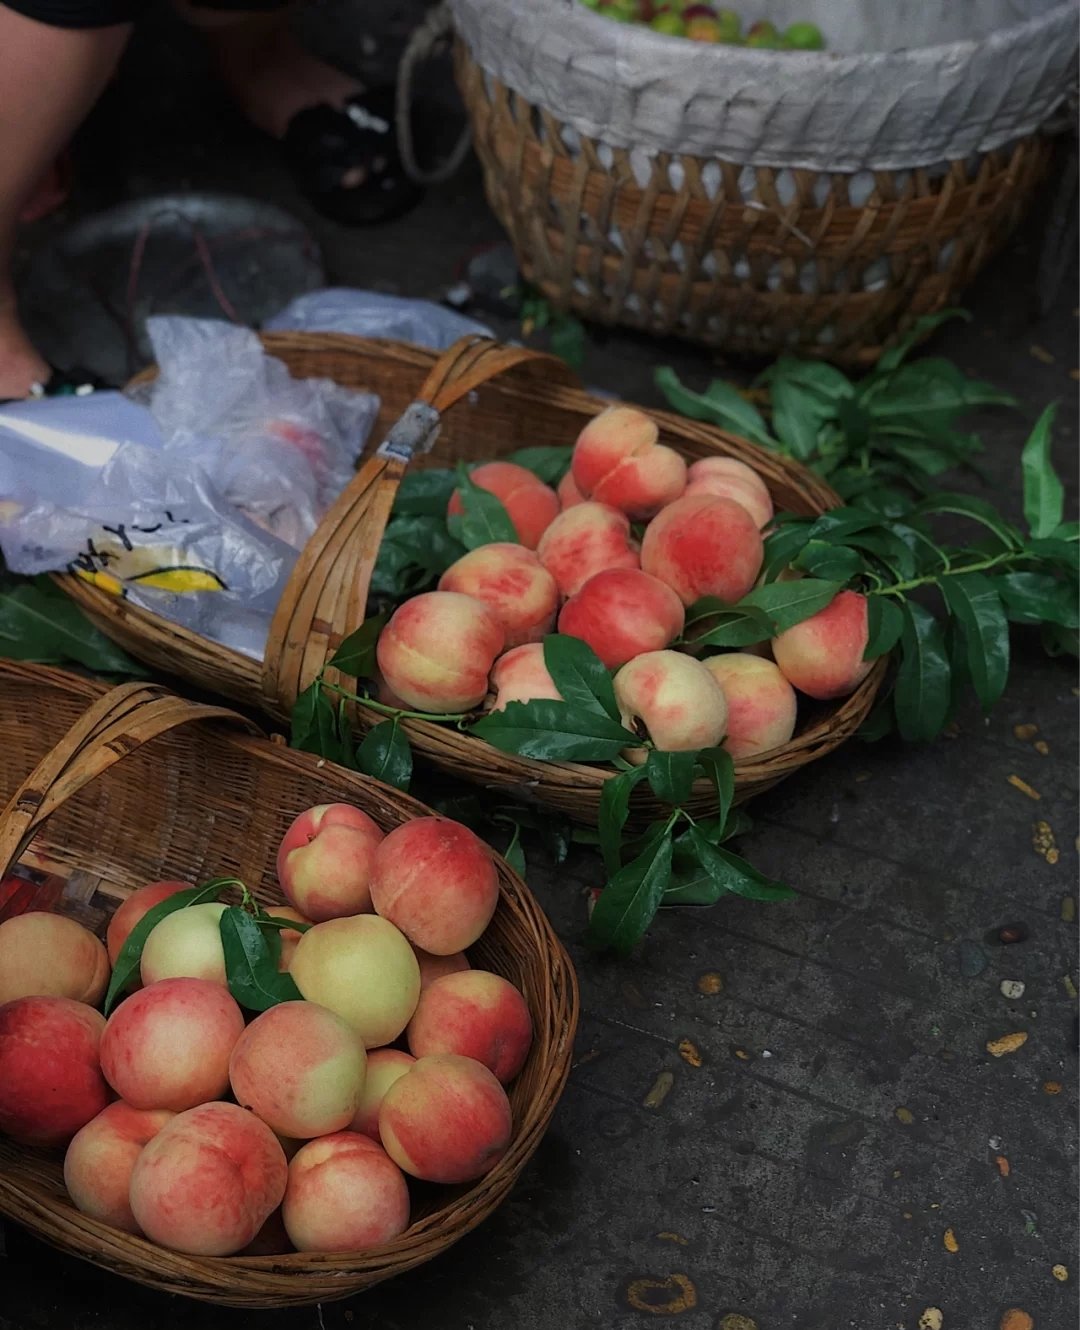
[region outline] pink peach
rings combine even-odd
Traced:
[[[401,1171],[378,1142],[356,1132],[342,1132],[316,1140],[303,1147],[290,1164],[282,1214],[289,1237],[296,1250],[319,1252],[359,1252],[385,1244],[403,1232],[408,1225],[410,1205],[408,1186]]]
[[[109,983],[110,967],[106,949],[94,934],[75,920],[58,914],[34,911],[14,916],[0,924],[0,1004],[26,996],[51,996],[64,997],[94,1006],[102,999]]]
[[[453,953],[445,956],[432,954],[414,946],[414,951],[420,968],[421,992],[437,980],[447,975],[470,970],[470,964],[464,952]]]
[[[857,592],[846,590],[840,592],[825,609],[776,636],[772,642],[774,658],[784,676],[796,689],[817,700],[826,700],[848,695],[867,676],[873,662],[862,659],[868,640],[868,608],[866,598]]]
[[[561,511],[565,511],[586,501],[575,483],[572,471],[568,470],[559,482],[556,490],[560,503]]]
[[[506,649],[541,640],[553,627],[559,602],[559,592],[554,578],[540,563],[535,553],[519,544],[492,543],[471,550],[444,572],[438,584],[438,590],[469,595],[487,605],[504,629]]]
[[[270,1007],[247,1026],[233,1048],[229,1062],[229,1081],[238,1104],[251,1110],[277,1134],[298,1139],[308,1139],[337,1132],[350,1124],[357,1110],[365,1081],[366,1055],[362,1039],[346,1021],[329,1009],[307,1001],[289,1001]]]
[[[281,948],[278,965],[279,972],[288,972],[297,946],[305,930],[281,929],[279,935]],[[272,918],[290,920],[309,926],[314,923],[292,907],[274,905],[267,908]]]
[[[175,1115],[167,1110],[137,1110],[120,1100],[106,1107],[77,1133],[68,1146],[64,1161],[64,1182],[72,1202],[79,1211],[132,1234],[139,1231],[130,1206],[129,1193],[132,1171],[143,1148]]]
[[[642,542],[642,568],[674,589],[686,606],[703,597],[712,596],[733,605],[752,589],[763,559],[763,541],[754,521],[744,507],[730,499],[704,494],[684,497],[669,505],[649,524]]]
[[[561,700],[561,696],[546,667],[542,643],[532,643],[515,648],[496,660],[491,677],[491,685],[497,694],[491,710],[503,710],[510,701]]]
[[[625,664],[614,677],[614,690],[625,727],[633,731],[643,726],[656,748],[662,751],[694,751],[719,745],[726,731],[727,708],[723,692],[713,677],[701,662],[681,652],[665,650],[642,654]],[[625,755],[633,761],[645,757],[643,750],[628,750]]]
[[[565,604],[559,618],[559,632],[585,640],[608,669],[617,668],[640,653],[664,649],[681,632],[684,624],[683,604],[673,590],[662,581],[646,572],[633,569],[614,569],[593,575]]]
[[[105,1019],[88,1005],[57,996],[28,996],[0,1005],[0,1131],[22,1144],[41,1146],[63,1145],[105,1107],[110,1095],[99,1065],[99,1051]]]
[[[438,955],[448,955],[463,950],[477,941],[492,918],[498,901],[498,877],[491,849],[468,828],[449,819],[434,816],[413,818],[389,833],[377,851],[372,882],[372,899],[377,912],[401,930],[415,946]]]
[[[542,534],[559,513],[559,500],[554,491],[529,470],[515,463],[496,461],[477,466],[469,476],[476,486],[493,494],[501,501],[513,524],[522,545],[534,550]],[[448,516],[462,514],[464,509],[459,493],[455,491],[448,505]]]
[[[130,933],[150,909],[179,892],[191,888],[191,883],[172,880],[152,882],[138,889],[125,899],[112,916],[107,927],[106,941],[110,963],[115,966],[119,954]]]
[[[658,429],[654,421],[634,408],[614,405],[597,416],[583,429],[576,442],[572,460],[572,475],[578,490],[587,498],[609,504],[635,519],[649,518],[680,496],[686,486],[687,464],[674,450],[658,443]]]
[[[487,1174],[503,1156],[511,1139],[512,1113],[505,1091],[492,1072],[476,1060],[454,1054],[435,1054],[420,1059],[386,1091],[379,1114],[380,1135],[387,1153],[406,1173],[424,1180],[443,1183],[463,1183]]]
[[[629,518],[615,509],[601,503],[583,502],[556,519],[545,533],[537,549],[538,559],[555,579],[560,592],[565,596],[574,595],[595,573],[618,568],[637,569],[639,565],[638,550],[631,542]]]
[[[379,1142],[378,1115],[382,1100],[390,1086],[414,1065],[415,1059],[412,1055],[401,1050],[390,1048],[371,1050],[368,1058],[367,1073],[357,1110],[349,1126],[350,1131],[359,1132]]]
[[[277,855],[277,875],[284,893],[295,908],[313,922],[371,911],[370,876],[375,849],[384,835],[375,822],[360,809],[347,803],[317,805],[300,814],[286,831]]]
[[[472,597],[449,591],[434,591],[415,596],[399,607],[381,632],[376,651],[379,668],[387,685],[413,709],[442,714],[465,712],[480,704],[486,694],[491,667],[503,648],[506,634],[490,608]]]
[[[523,1066],[532,1042],[532,1021],[525,999],[517,988],[503,977],[486,971],[471,970],[446,976],[436,981],[425,990],[406,1032],[410,1051],[417,1058],[432,1054],[455,1053],[480,1061],[504,1084],[512,1080]]]
[[[694,463],[689,470],[685,497],[703,494],[729,498],[741,504],[751,516],[759,529],[765,527],[773,517],[774,509],[771,497],[765,484],[753,469],[735,459],[711,456]]]
[[[751,653],[733,652],[707,658],[702,662],[721,686],[727,703],[728,716],[727,733],[724,745],[735,759],[749,758],[776,748],[788,741],[794,732],[797,706],[794,690],[773,661]]]
[[[166,1125],[143,1147],[132,1172],[130,1200],[134,1220],[149,1239],[171,1250],[198,1256],[228,1256],[250,1245],[283,1198],[289,1171],[283,1151],[272,1131],[254,1115],[233,1104],[216,1102],[189,1108]]]
[[[220,1097],[227,1090],[229,1057],[244,1028],[244,1017],[237,1003],[221,984],[196,978],[174,978],[151,984],[126,999],[110,1018],[101,1041],[101,1069],[112,1088],[133,1107],[144,1109],[168,1109],[178,1112]]]

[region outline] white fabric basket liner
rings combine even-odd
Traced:
[[[792,21],[813,20],[823,29],[830,49],[822,52],[775,52],[694,42],[604,18],[574,0],[449,0],[457,28],[480,68],[581,135],[648,155],[676,153],[763,166],[842,172],[930,167],[983,154],[1041,130],[1062,108],[1076,80],[1077,10],[1074,0],[775,0],[738,7],[747,23],[766,16],[782,28]]]

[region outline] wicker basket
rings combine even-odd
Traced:
[[[372,456],[329,512],[300,558],[278,608],[265,661],[261,665],[67,574],[57,581],[103,630],[133,655],[165,673],[287,719],[298,693],[312,681],[342,638],[362,621],[370,570],[403,467],[394,457]],[[383,398],[378,428],[385,430],[417,399],[436,405],[442,426],[436,452],[416,458],[413,465],[447,465],[454,459],[477,460],[505,454],[527,444],[570,442],[605,404],[570,385],[571,376],[562,361],[469,338],[441,356],[402,344],[314,334],[272,334],[265,338],[267,348],[299,376],[327,376],[349,386],[370,388]],[[403,725],[415,750],[446,773],[555,808],[576,821],[596,823],[603,784],[615,771],[581,764],[545,762],[506,755],[452,727],[409,720]],[[690,461],[713,454],[733,455],[754,467],[766,482],[778,509],[814,515],[840,503],[829,486],[797,463],[712,427],[663,412],[653,412],[663,439]],[[848,739],[867,716],[885,671],[881,661],[853,694],[835,705],[805,707],[800,729],[790,742],[765,755],[736,763],[736,795],[741,800],[762,791]],[[636,821],[661,810],[643,783],[636,788],[631,805]],[[357,723],[366,729],[384,717],[361,706],[354,709]],[[703,810],[712,802],[709,784],[700,782],[692,807]]]
[[[1005,49],[998,87],[983,66],[968,78],[987,44],[954,42],[923,71],[917,57],[935,57],[934,50],[878,54],[883,88],[846,53],[811,55],[713,47],[617,25],[564,0],[516,0],[506,8],[491,0],[450,0],[459,26],[456,65],[490,204],[512,241],[522,273],[557,307],[596,321],[682,337],[755,358],[790,353],[868,366],[919,317],[949,306],[1016,224],[1051,161],[1052,144],[1028,129],[1006,135],[1010,123],[1033,122],[1068,86],[1069,37],[1056,10],[1046,21],[1045,46],[1057,35],[1058,50],[1024,49],[1024,85],[1012,106],[1000,95],[1013,73]],[[916,155],[934,133],[934,110],[944,156]],[[958,23],[939,6],[922,6],[927,24]],[[997,146],[985,152],[957,146],[989,137]],[[710,146],[680,151],[680,137]],[[890,149],[907,130],[906,155]]]
[[[274,873],[276,848],[290,820],[305,807],[328,801],[353,802],[386,829],[430,810],[388,787],[255,737],[236,713],[184,701],[158,687],[134,684],[112,689],[50,669],[0,661],[0,796],[7,806],[0,819],[0,870],[29,851],[29,861],[67,875],[76,869],[87,875],[89,898],[64,907],[99,930],[122,899],[148,881],[170,877],[198,882],[223,873],[239,876],[268,904],[281,901]],[[474,961],[511,979],[525,994],[536,1031],[526,1067],[508,1089],[515,1114],[511,1149],[489,1175],[469,1186],[424,1189],[408,1230],[392,1243],[362,1254],[296,1254],[268,1257],[195,1258],[171,1252],[78,1213],[65,1196],[61,1152],[19,1147],[0,1136],[0,1212],[66,1252],[156,1289],[229,1305],[264,1309],[343,1298],[436,1257],[488,1216],[505,1197],[539,1143],[568,1077],[578,1010],[576,978],[567,954],[523,882],[499,859],[500,899],[492,924],[470,953]]]

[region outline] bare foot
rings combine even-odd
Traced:
[[[44,385],[48,380],[51,372],[47,362],[34,348],[18,320],[13,308],[0,307],[0,401],[10,398],[21,399],[30,396],[34,384]]]

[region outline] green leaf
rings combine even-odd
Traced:
[[[1028,552],[1041,560],[1057,564],[1075,575],[1080,571],[1080,547],[1075,542],[1049,537],[1031,539],[1027,546]]]
[[[779,445],[769,432],[762,414],[732,386],[715,379],[704,394],[694,392],[683,385],[671,367],[658,367],[654,374],[654,383],[674,409],[689,418],[713,423],[774,450]]]
[[[628,817],[630,796],[633,790],[647,775],[645,766],[637,766],[605,780],[601,793],[598,822],[600,847],[607,876],[612,878],[621,866],[622,833]]]
[[[231,995],[242,1006],[250,1010],[264,1011],[282,1002],[302,1000],[302,995],[289,973],[280,971],[266,935],[252,915],[241,907],[233,906],[226,909],[220,919],[220,931],[224,953],[227,983]]]
[[[868,640],[863,656],[863,660],[875,660],[893,649],[902,634],[905,623],[903,612],[893,600],[887,597],[878,595],[871,595],[867,597],[868,617]]]
[[[976,497],[953,493],[935,493],[920,503],[914,510],[916,514],[950,514],[969,518],[979,523],[998,537],[1004,548],[1018,548],[1022,543],[1022,538],[1018,530],[1010,523],[989,503]]]
[[[938,620],[918,602],[904,601],[905,624],[901,639],[901,653],[894,690],[894,702],[899,733],[907,741],[929,741],[941,731],[947,718],[951,693],[951,672],[943,632]]]
[[[697,753],[685,751],[662,751],[654,750],[649,752],[646,764],[646,772],[652,791],[661,802],[676,806],[684,804],[691,797]]]
[[[474,724],[469,732],[485,740],[501,751],[544,760],[579,761],[610,761],[625,747],[640,747],[640,740],[609,717],[598,711],[547,700],[534,700],[526,703],[511,701],[503,711],[489,713]]]
[[[611,948],[624,955],[629,953],[648,928],[670,883],[673,845],[670,821],[665,830],[650,841],[645,850],[611,877],[596,903],[589,925],[590,938],[596,946]]]
[[[707,778],[712,779],[717,795],[717,810],[715,816],[718,821],[726,827],[734,796],[735,780],[733,759],[728,751],[722,748],[703,749],[697,754],[697,758]]]
[[[765,877],[740,856],[710,843],[695,826],[688,836],[702,868],[721,893],[732,893],[748,899],[763,901],[775,901],[789,899],[797,895],[791,887]]]
[[[525,877],[527,868],[524,850],[521,843],[521,825],[514,822],[514,829],[510,840],[502,856],[508,865],[521,877]]]
[[[547,446],[542,445],[526,447],[516,450],[508,455],[507,460],[528,469],[547,485],[554,486],[560,481],[569,469],[573,451],[572,446]]]
[[[808,519],[800,519],[776,527],[764,540],[764,555],[762,569],[765,582],[774,581],[779,574],[789,567],[811,538],[812,524]]]
[[[685,854],[674,859],[671,883],[665,891],[661,901],[663,907],[697,906],[706,907],[714,905],[724,893],[708,870],[703,867],[692,854]]]
[[[916,320],[909,331],[899,338],[896,344],[884,352],[878,361],[875,373],[886,372],[897,368],[916,345],[944,322],[958,318],[969,321],[971,317],[967,311],[955,307],[930,314],[923,315]]]
[[[851,505],[847,505],[826,512],[814,520],[808,531],[808,539],[825,540],[839,544],[848,543],[850,536],[854,533],[882,527],[882,519],[879,513]]]
[[[1009,638],[1008,625],[1000,597],[991,580],[981,572],[941,578],[940,587],[948,607],[960,624],[965,645],[968,670],[975,691],[984,708],[989,709],[1000,697],[1007,682],[1009,667]]]
[[[447,468],[433,469],[407,471],[400,482],[392,510],[395,518],[401,515],[435,515],[445,520],[447,507],[457,483],[455,471]]]
[[[879,696],[869,715],[856,732],[856,737],[861,741],[869,743],[876,742],[893,732],[895,724],[893,697],[890,691],[886,696]]]
[[[562,633],[545,636],[543,644],[544,663],[563,700],[568,704],[600,712],[618,723],[620,716],[613,689],[611,674],[585,641]]]
[[[564,312],[557,312],[551,325],[550,350],[574,369],[579,369],[585,361],[586,336],[584,326],[577,318]]]
[[[1051,457],[1051,434],[1056,411],[1056,405],[1050,405],[1041,414],[1024,446],[1021,457],[1023,481],[1024,513],[1032,537],[1047,537],[1062,522],[1064,501],[1063,486],[1053,467]]]
[[[315,925],[295,920],[275,917],[264,912],[255,917],[259,927],[275,932],[288,931],[295,931],[302,934]]]
[[[1009,573],[993,578],[993,584],[1005,605],[1009,619],[1017,623],[1036,624],[1046,622],[1073,629],[1080,627],[1080,612],[1077,605],[1077,588],[1072,582],[1057,578],[1048,573],[1019,571]]]
[[[833,413],[827,408],[823,410],[818,399],[805,391],[789,379],[781,378],[774,381],[770,392],[773,428],[780,442],[797,459],[807,461],[817,451],[820,426],[823,420]]]
[[[470,550],[490,543],[520,543],[518,534],[506,509],[499,499],[473,482],[464,464],[458,463],[458,492],[465,512],[448,518],[448,528],[452,536],[460,541]]]
[[[48,664],[75,663],[91,670],[114,675],[145,675],[147,671],[89,622],[75,603],[45,576],[23,581],[8,581],[0,587],[0,657]]]
[[[917,361],[902,365],[884,376],[875,376],[873,385],[865,389],[864,398],[874,421],[902,419],[908,421],[924,420],[936,425],[948,425],[960,413],[980,406],[995,405],[1016,406],[1015,399],[990,385],[967,377],[952,362],[937,358],[922,358]]]
[[[812,616],[828,606],[842,588],[840,582],[811,578],[804,578],[793,582],[767,584],[751,591],[741,600],[736,608],[750,607],[762,610],[768,617],[777,634]]]
[[[125,991],[138,973],[144,945],[150,933],[161,920],[175,911],[195,905],[218,900],[226,885],[233,885],[236,879],[218,878],[198,887],[180,891],[160,902],[145,913],[132,929],[121,948],[114,966],[104,1003],[104,1014],[108,1016],[121,993]]]
[[[367,679],[373,677],[376,669],[376,647],[379,636],[389,616],[386,611],[367,618],[356,630],[345,637],[327,663],[327,668],[333,668],[348,676]]]
[[[395,718],[378,723],[365,737],[357,749],[357,769],[365,774],[403,791],[408,791],[411,779],[413,766],[412,754],[408,739]]]
[[[1041,636],[1044,649],[1049,656],[1054,657],[1067,654],[1075,657],[1080,656],[1080,633],[1074,628],[1066,628],[1055,624],[1047,623],[1042,626]]]
[[[299,696],[293,710],[291,747],[312,753],[350,769],[355,767],[354,757],[342,706],[336,709],[318,680]]]
[[[791,566],[815,577],[846,583],[864,571],[865,564],[861,555],[852,548],[821,540],[810,540]]]
[[[743,606],[737,609],[724,607],[705,612],[684,634],[684,642],[696,647],[735,647],[749,645],[768,640],[773,636],[772,624],[765,612],[750,606]],[[691,616],[714,598],[707,598],[695,605],[690,612]],[[722,602],[716,601],[716,606],[722,606]]]
[[[821,405],[835,406],[839,399],[851,396],[854,390],[852,384],[842,372],[825,362],[802,360],[790,355],[781,355],[775,362],[757,377],[754,385],[775,385],[779,383],[789,383],[816,397]]]
[[[849,533],[847,539],[849,544],[874,556],[899,580],[907,580],[915,576],[917,569],[917,562],[909,546],[891,530],[882,527],[876,530],[866,530]]]

